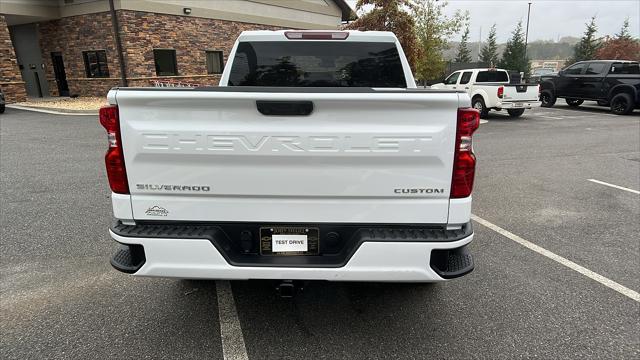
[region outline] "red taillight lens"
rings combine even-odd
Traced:
[[[474,132],[479,128],[480,120],[480,112],[472,108],[458,108],[457,127],[457,133],[458,137],[462,136],[471,137]]]
[[[470,108],[463,108],[458,109],[457,126],[454,158],[450,198],[464,198],[470,196],[472,192],[474,179],[476,158],[472,150],[472,134],[478,129],[480,120],[480,115],[477,110]]]
[[[499,88],[498,86],[497,93],[497,97],[499,98],[503,98],[504,94],[504,88],[505,87],[501,86]]]
[[[105,160],[107,175],[111,190],[116,193],[125,194],[129,194],[129,190],[122,148],[120,132],[120,127],[118,113],[118,107],[114,105],[102,107],[99,112],[99,119],[102,126],[106,129],[108,137],[109,147],[105,156]]]

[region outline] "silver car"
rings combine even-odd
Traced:
[[[533,83],[539,83],[542,76],[544,76],[556,73],[555,69],[545,68],[540,68],[533,70],[529,80]]]

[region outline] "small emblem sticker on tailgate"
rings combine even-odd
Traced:
[[[162,207],[158,206],[155,206],[148,208],[145,212],[146,215],[151,216],[165,216],[165,218],[168,214],[169,213],[168,210]]]

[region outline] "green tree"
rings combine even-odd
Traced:
[[[368,12],[361,14],[358,19],[346,25],[345,29],[359,30],[364,31],[370,30],[383,31],[390,31],[394,33],[398,39],[412,68],[415,69],[419,45],[416,36],[416,25],[414,19],[408,11],[412,6],[412,0],[358,0],[355,11],[363,13],[365,7],[373,7]]]
[[[440,79],[445,75],[446,65],[443,55],[443,51],[449,48],[449,39],[458,32],[462,25],[468,21],[468,12],[457,11],[453,16],[445,16],[444,11],[447,5],[447,1],[423,0],[412,4],[411,9],[416,25],[417,37],[419,42],[418,55],[415,71],[415,78],[424,82],[426,81]]]
[[[594,58],[607,60],[611,59],[618,60],[629,60],[636,61],[640,60],[640,41],[633,38],[629,31],[629,21],[627,17],[619,34],[615,34],[615,37],[606,39],[601,43],[596,52]]]
[[[470,31],[469,25],[467,24],[458,47],[458,52],[456,56],[454,61],[457,63],[470,63],[472,60],[471,56],[471,52],[468,46],[469,35]]]
[[[496,24],[493,24],[489,33],[488,39],[487,40],[487,44],[482,48],[480,56],[480,60],[486,63],[491,65],[489,66],[496,66],[499,60],[497,51],[498,47],[497,43]]]
[[[589,60],[594,59],[597,52],[601,45],[601,41],[596,36],[597,30],[597,26],[595,22],[596,17],[594,15],[589,22],[590,23],[586,23],[586,29],[579,43],[576,44],[574,48],[574,53],[573,57],[568,60],[568,63],[574,63],[580,61]]]
[[[629,40],[633,39],[629,30],[629,26],[630,26],[629,22],[629,18],[627,17],[624,22],[619,34],[615,34],[615,38],[619,40]]]
[[[513,70],[525,73],[525,77],[527,77],[530,69],[528,58],[526,56],[526,46],[522,26],[522,21],[519,21],[515,29],[512,33],[512,37],[507,42],[506,46],[499,64],[499,67],[509,70]]]

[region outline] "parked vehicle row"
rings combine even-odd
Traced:
[[[564,98],[568,105],[574,107],[580,106],[586,100],[597,101],[600,106],[610,106],[612,113],[620,115],[629,114],[635,109],[640,108],[640,67],[639,62],[615,60],[595,60],[575,63],[555,74],[545,75],[541,77],[540,87],[541,85],[540,100],[543,107],[552,107],[559,98]]]
[[[546,68],[539,68],[534,70],[533,70],[530,76],[529,81],[533,83],[540,83],[542,76],[551,75],[556,73],[556,69]]]
[[[525,109],[529,109],[540,105],[538,88],[538,84],[526,84],[522,83],[518,80],[512,79],[513,76],[506,69],[482,68],[480,69],[470,69],[457,71],[448,76],[443,83],[433,85],[432,88],[437,89],[443,89],[464,90],[471,98],[472,106],[479,111],[482,118],[486,117],[490,110],[506,110],[511,117],[519,117],[524,113]]]

